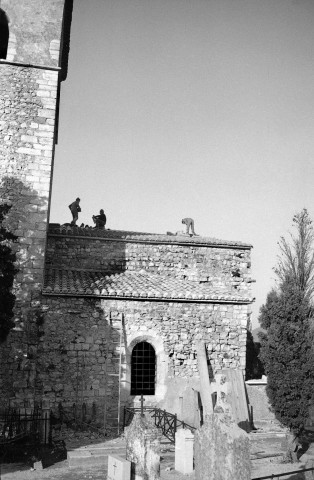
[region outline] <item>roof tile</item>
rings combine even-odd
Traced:
[[[93,237],[116,240],[125,240],[157,243],[180,243],[208,245],[219,245],[223,246],[252,248],[252,245],[238,241],[228,241],[205,236],[191,236],[184,234],[156,234],[145,232],[138,232],[118,230],[100,229],[89,227],[85,228],[83,227],[55,224],[50,224],[49,227],[48,234],[61,235],[68,236]]]
[[[43,294],[50,295],[54,294],[63,295],[111,297],[124,297],[137,299],[142,298],[183,300],[200,301],[218,301],[249,303],[253,301],[251,297],[246,297],[238,293],[231,292],[226,289],[217,291],[210,285],[185,279],[169,277],[161,274],[141,271],[141,273],[128,271],[113,275],[106,275],[101,272],[95,272],[80,270],[68,270],[53,268],[47,268],[45,272],[45,278],[43,290]]]

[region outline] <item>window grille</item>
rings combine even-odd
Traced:
[[[155,393],[156,360],[155,349],[147,342],[140,342],[133,348],[131,360],[131,395],[154,395]]]

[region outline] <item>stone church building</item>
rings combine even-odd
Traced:
[[[60,402],[65,406],[76,404],[96,405],[100,421],[108,428],[115,425],[122,405],[133,405],[143,393],[146,404],[153,404],[174,413],[180,413],[180,400],[187,388],[200,389],[196,347],[198,341],[204,341],[209,365],[213,375],[225,368],[245,370],[247,328],[250,324],[251,284],[250,244],[196,236],[143,233],[71,227],[48,223],[54,153],[58,129],[58,112],[62,82],[66,77],[72,2],[63,0],[39,0],[34,1],[1,0],[0,91],[1,112],[0,123],[0,184],[1,202],[12,205],[5,224],[18,238],[13,247],[16,251],[18,271],[14,286],[16,297],[14,328],[1,349],[1,405],[29,406],[46,401],[55,410]]]

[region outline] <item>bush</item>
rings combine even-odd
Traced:
[[[18,238],[4,227],[3,222],[11,207],[5,204],[0,206],[0,341],[4,341],[6,338],[9,332],[14,326],[14,322],[12,321],[13,315],[13,311],[15,300],[15,296],[12,292],[14,277],[18,270],[15,267],[16,256],[12,249],[12,243]]]

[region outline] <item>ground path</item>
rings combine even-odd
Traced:
[[[31,469],[29,465],[21,464],[6,464],[2,465],[0,480],[46,480],[106,480],[107,476],[107,460],[103,460],[101,464],[89,465],[83,462],[81,465],[69,467],[69,460],[64,460],[44,469]],[[282,435],[265,435],[253,436],[251,436],[252,478],[267,475],[282,473],[305,468],[305,461],[311,458],[314,460],[314,450],[311,449],[302,457],[300,462],[296,464],[282,464],[282,457],[279,455],[283,452],[282,443]],[[162,445],[161,480],[195,480],[195,474],[183,475],[174,470],[174,446],[165,441]],[[118,454],[123,455],[125,444],[122,438],[101,441],[93,442],[92,446],[99,448],[106,448],[113,454]],[[77,451],[77,449],[88,448],[92,445],[77,441],[67,443],[67,450]],[[283,480],[304,480],[303,474],[293,474],[283,477]]]

